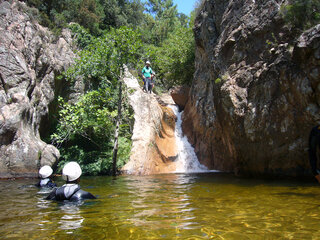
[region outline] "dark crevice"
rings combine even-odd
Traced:
[[[0,80],[6,95],[6,98],[8,94],[5,82],[3,77],[0,71]]]

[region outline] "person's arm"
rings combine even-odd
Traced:
[[[145,68],[143,68],[142,71],[142,75],[143,79],[145,79],[144,72],[145,72]]]
[[[74,193],[70,199],[70,201],[79,201],[89,199],[96,199],[96,197],[90,193],[80,189],[81,190],[79,190],[75,193]]]
[[[53,191],[44,199],[47,200],[56,200],[56,192],[57,188],[53,189]]]
[[[54,182],[50,180],[47,185],[48,187],[52,188],[57,187],[56,183],[54,183]]]

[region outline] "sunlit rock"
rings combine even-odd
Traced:
[[[124,81],[128,89],[129,101],[134,111],[134,118],[135,120],[132,139],[133,143],[129,162],[123,167],[122,171],[127,174],[142,175],[173,172],[176,169],[174,161],[178,154],[175,141],[174,131],[176,118],[172,110],[165,105],[174,103],[172,99],[168,94],[161,97],[143,92],[141,87],[136,79],[126,70]]]

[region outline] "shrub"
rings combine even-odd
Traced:
[[[281,9],[281,13],[284,19],[287,23],[292,25],[294,27],[303,30],[307,29],[319,23],[320,23],[320,1],[318,0],[290,0],[288,4],[282,6]]]

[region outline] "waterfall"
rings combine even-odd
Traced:
[[[181,173],[204,172],[211,172],[216,170],[210,170],[205,166],[201,164],[200,164],[192,146],[189,142],[187,138],[187,136],[184,136],[182,130],[182,113],[184,112],[179,112],[178,107],[175,105],[169,105],[169,106],[173,111],[175,114],[177,118],[175,130],[175,134],[178,153],[178,157],[176,161],[176,173]]]

